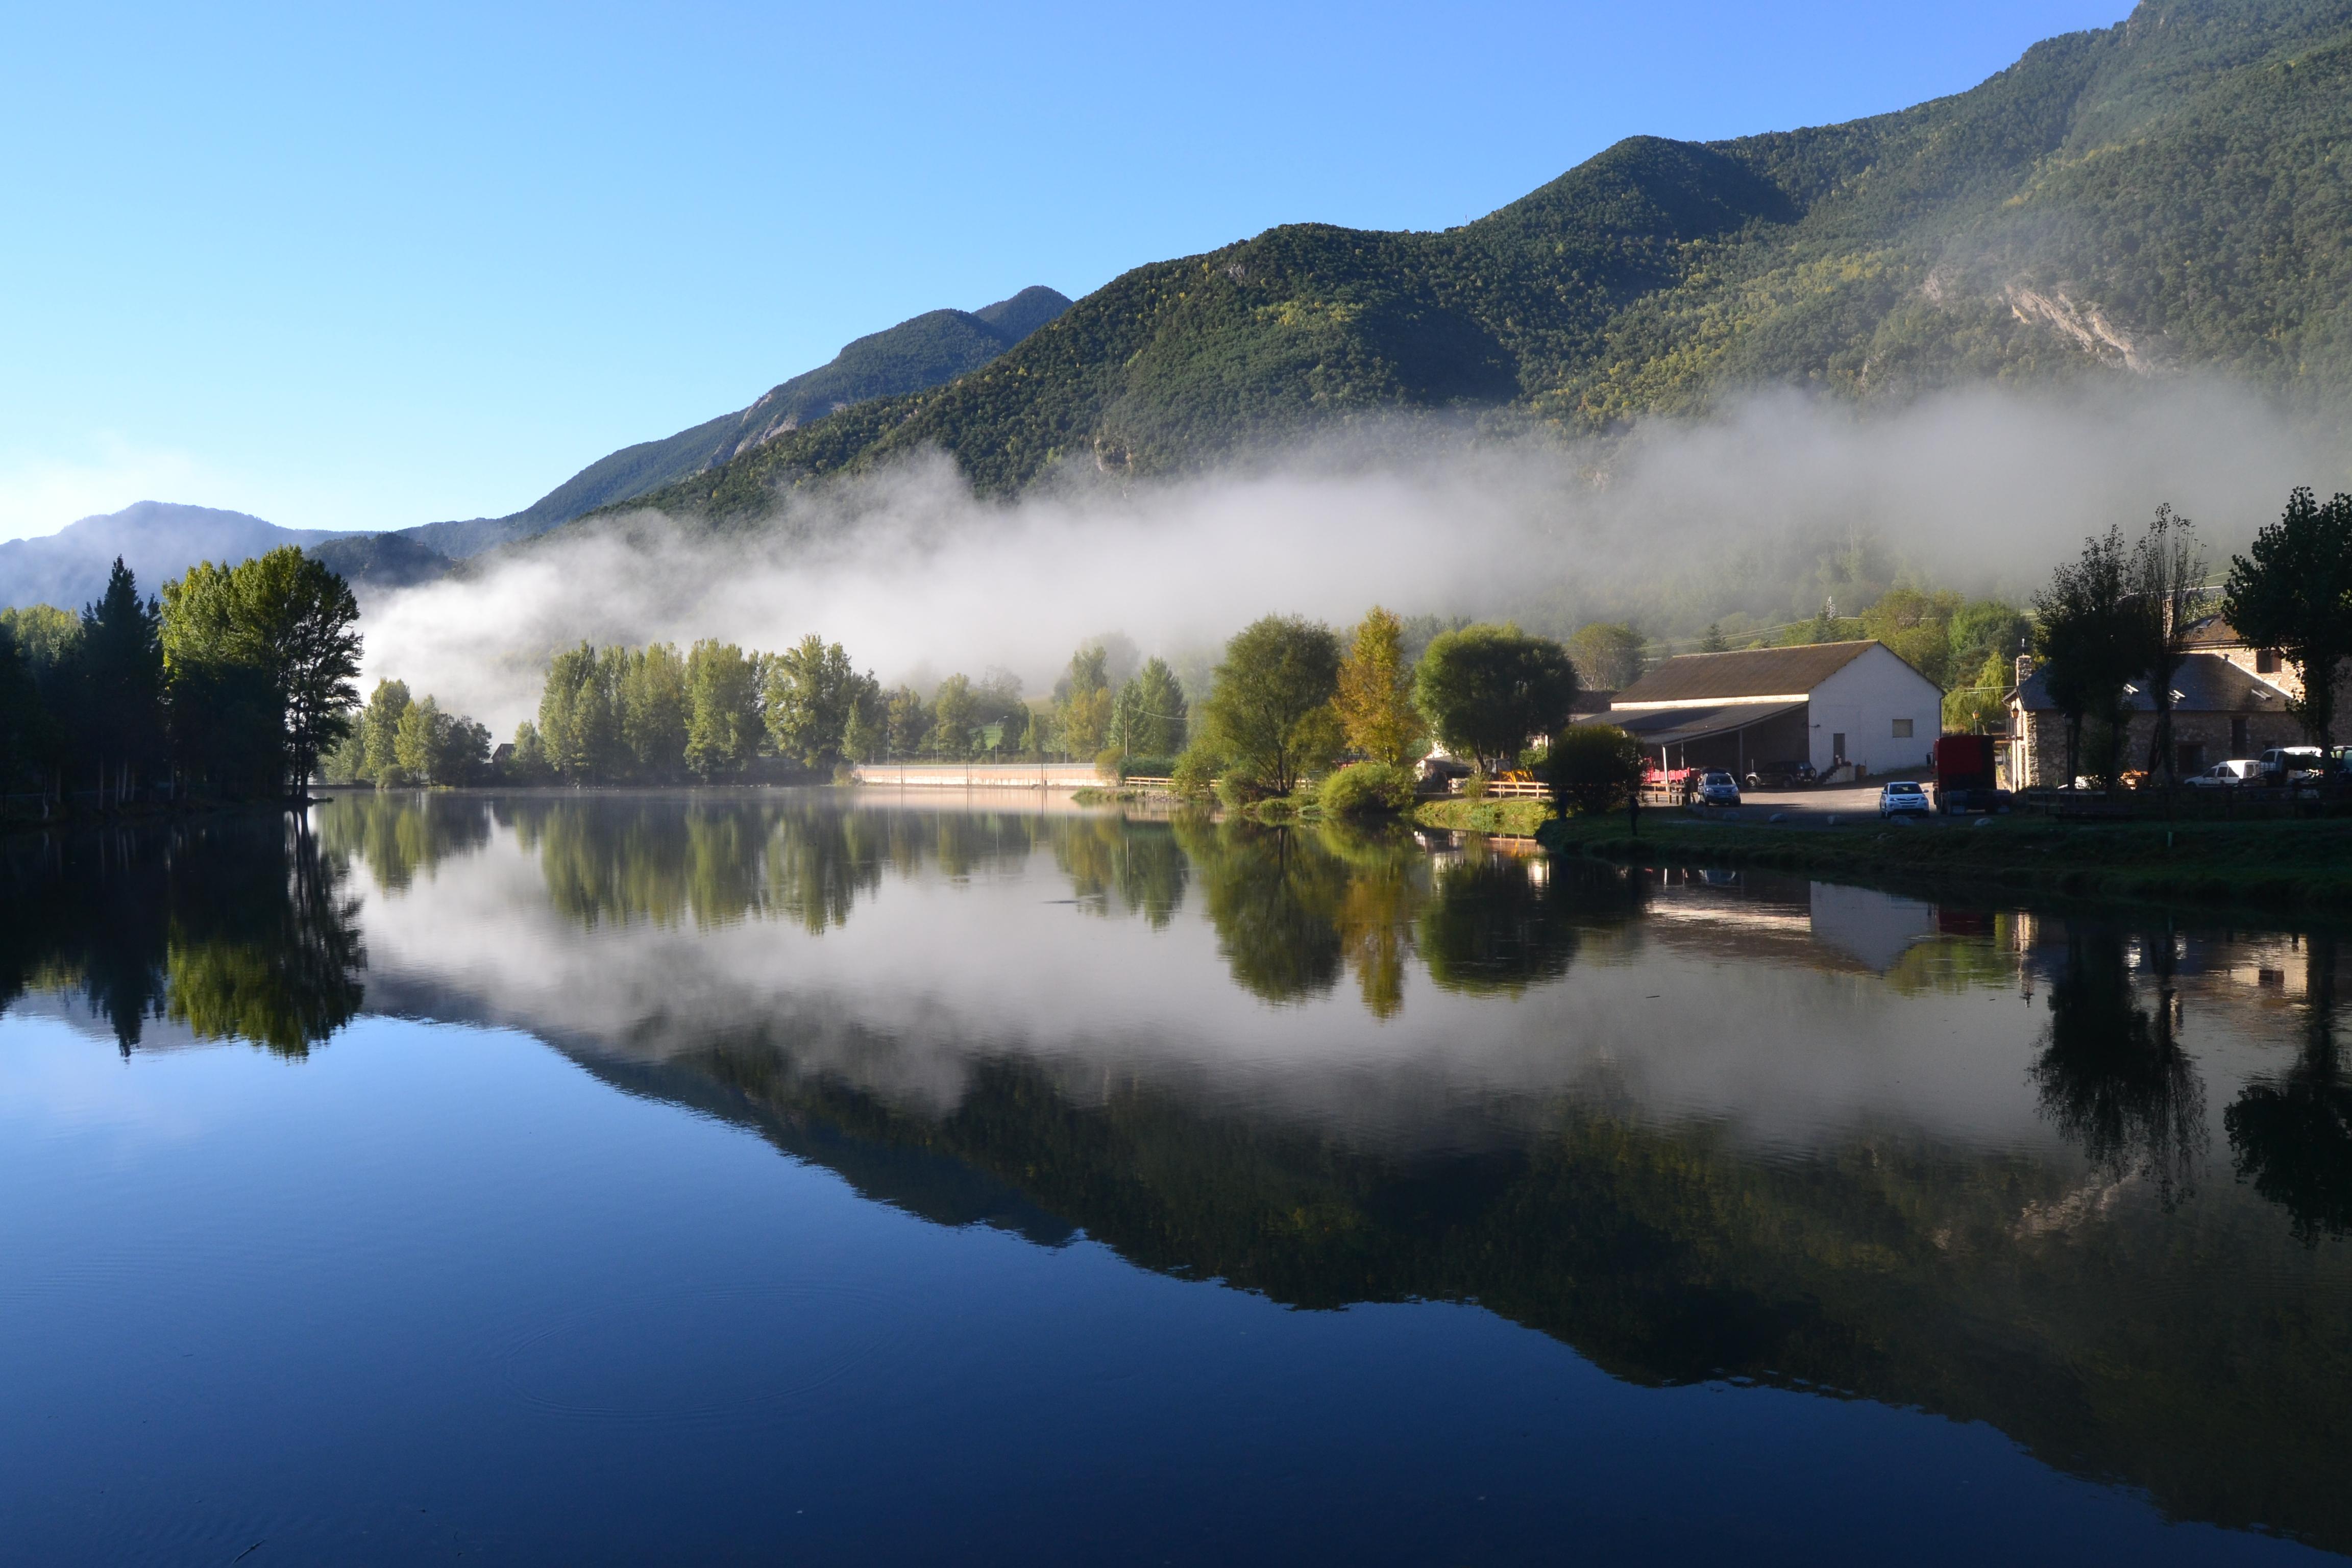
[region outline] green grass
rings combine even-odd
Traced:
[[[1534,799],[1472,800],[1451,798],[1423,803],[1415,808],[1412,819],[1421,826],[1439,829],[1527,837],[1535,835],[1542,825],[1552,818],[1553,808],[1550,802]]]
[[[1828,829],[1704,823],[1648,812],[1636,838],[1622,816],[1580,817],[1553,822],[1538,836],[1551,852],[1624,861],[1750,866],[1866,879],[1931,879],[2051,894],[2268,908],[2352,910],[2352,820],[2165,824],[2062,824],[2040,817],[1990,818],[1987,826],[1865,825]]]

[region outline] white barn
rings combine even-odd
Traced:
[[[1654,759],[1665,768],[1720,767],[1742,773],[1752,764],[1803,760],[1823,773],[1841,762],[1879,775],[1921,771],[1930,763],[1941,724],[1943,689],[1876,640],[1675,656],[1615,695],[1604,720],[1632,732]]]

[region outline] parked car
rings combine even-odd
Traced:
[[[2184,781],[2190,788],[2233,788],[2260,782],[2262,764],[2257,759],[2236,759],[2218,763]]]
[[[1816,783],[1816,771],[1808,761],[1791,760],[1751,764],[1745,782],[1749,789],[1781,789]]]
[[[2326,759],[2319,748],[2308,745],[2269,749],[2262,752],[2258,761],[2263,782],[2274,784],[2283,784],[2301,775],[2320,773],[2324,769]]]
[[[1918,783],[1911,781],[1890,781],[1882,786],[1877,814],[1884,819],[1905,815],[1928,816],[1931,811],[1928,796]]]
[[[1695,795],[1696,804],[1712,806],[1738,806],[1742,803],[1738,783],[1728,772],[1717,770],[1705,773],[1698,781]]]

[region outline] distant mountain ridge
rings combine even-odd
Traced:
[[[1439,233],[1391,233],[1290,224],[1211,253],[1138,267],[1079,301],[998,359],[937,387],[853,403],[632,500],[680,514],[752,515],[782,486],[870,467],[928,447],[945,450],[982,493],[1013,493],[1064,462],[1128,476],[1178,471],[1307,431],[1393,416],[1454,411],[1494,431],[1608,432],[1640,416],[1699,414],[1745,387],[1791,386],[1864,405],[1982,380],[2047,383],[2209,369],[2286,395],[2341,405],[2352,376],[2352,0],[2146,0],[2120,25],[2048,39],[1973,89],[1868,120],[1703,144],[1634,136],[1483,219]]]
[[[237,562],[288,544],[308,548],[347,537],[329,531],[286,529],[243,512],[143,500],[115,513],[86,517],[48,536],[0,542],[0,607],[20,607],[42,602],[74,610],[102,596],[111,563],[119,554],[132,568],[142,595],[153,595],[163,583],[203,560]]]
[[[976,311],[945,309],[929,311],[848,343],[830,363],[780,384],[748,406],[659,439],[624,447],[590,465],[523,510],[500,518],[430,523],[395,531],[446,556],[464,556],[546,531],[598,508],[627,501],[747,454],[806,423],[863,401],[936,387],[988,363],[1065,311],[1072,301],[1050,287],[1034,286]]]

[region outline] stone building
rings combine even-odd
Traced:
[[[2179,776],[2186,777],[2221,761],[2252,757],[2271,747],[2304,743],[2302,729],[2286,710],[2291,690],[2300,691],[2287,666],[2273,654],[2243,647],[2223,623],[2207,622],[2203,641],[2185,658],[2173,682],[2173,762]],[[2065,720],[2049,695],[2041,672],[2021,658],[2021,679],[2010,698],[2010,729],[2000,756],[2004,788],[2064,787],[2066,744]],[[2150,770],[2155,706],[2145,677],[2126,685],[2126,732],[2120,756],[2126,770]]]

